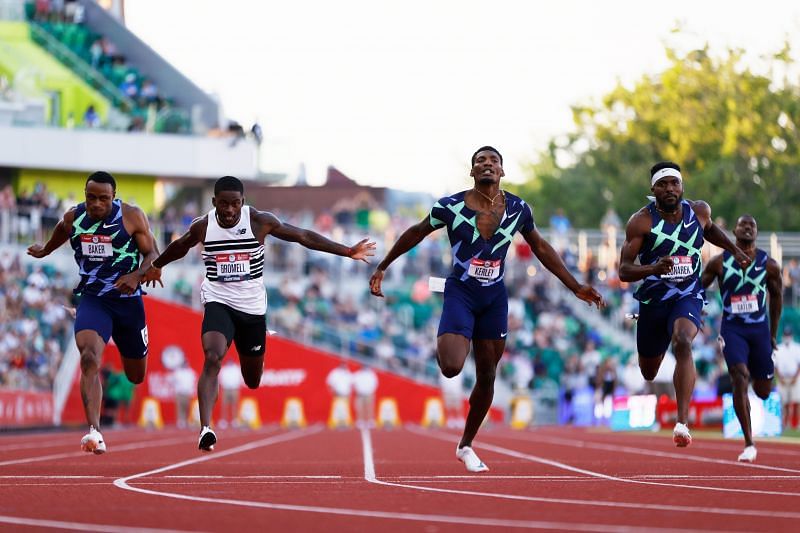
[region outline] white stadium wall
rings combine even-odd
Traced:
[[[105,131],[10,127],[0,126],[0,166],[14,167],[82,171],[89,172],[100,168],[112,172],[147,175],[205,178],[224,175],[234,175],[241,178],[249,179],[257,177],[257,145],[244,138],[234,144],[231,137],[224,138],[140,133],[119,133]]]

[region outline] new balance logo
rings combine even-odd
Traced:
[[[241,228],[237,230],[237,235],[242,235],[246,233],[246,228]]]
[[[688,228],[694,224],[695,222],[695,220],[693,220],[688,224],[684,222],[683,225],[684,228]]]
[[[257,345],[253,347],[251,351],[257,351],[261,349],[262,345]]]
[[[109,224],[105,224],[104,222],[103,227],[103,229],[106,229],[119,225],[119,223]]]

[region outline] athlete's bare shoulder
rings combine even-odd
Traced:
[[[647,206],[644,206],[631,215],[626,225],[626,231],[636,233],[649,233],[651,225],[651,215]]]
[[[250,220],[253,233],[257,236],[265,236],[271,232],[276,227],[281,225],[281,223],[277,216],[270,212],[266,211],[261,211],[251,206],[250,211]]]

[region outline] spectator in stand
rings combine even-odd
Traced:
[[[91,66],[95,69],[100,68],[103,57],[103,48],[101,39],[97,39],[92,42],[89,49],[90,59]]]
[[[784,297],[792,306],[800,305],[800,263],[796,258],[791,258],[782,272],[784,277],[783,283],[785,292]]]
[[[612,412],[612,406],[613,396],[617,381],[617,362],[615,357],[606,357],[597,368],[595,378],[595,418],[600,419],[609,419]]]
[[[595,376],[597,375],[597,371],[602,359],[602,354],[596,348],[595,342],[589,338],[586,342],[583,354],[581,356],[580,361],[588,380],[588,385],[594,389],[596,386]]]
[[[342,361],[339,366],[333,369],[328,375],[326,379],[326,384],[329,390],[335,398],[346,401],[349,407],[352,390],[352,375],[346,362]]]
[[[224,428],[230,425],[235,426],[238,424],[237,419],[237,410],[239,402],[240,390],[244,383],[239,366],[233,360],[229,359],[221,368],[219,376],[219,384],[222,390],[220,427]]]
[[[628,395],[635,395],[642,394],[645,388],[646,382],[641,374],[638,364],[636,354],[631,354],[628,358],[626,363],[621,372],[620,377],[621,382]]]
[[[192,369],[186,360],[184,359],[181,365],[172,372],[171,379],[175,395],[176,417],[176,424],[178,428],[186,428],[189,417],[189,409],[190,403],[196,393],[197,376],[196,372]]]
[[[588,377],[581,366],[580,360],[577,355],[573,355],[568,358],[563,371],[560,377],[564,400],[567,412],[566,421],[568,424],[573,422],[574,416],[573,399],[577,391],[587,386],[588,381]]]
[[[125,75],[124,81],[120,84],[119,88],[122,93],[129,98],[134,100],[137,98],[139,90],[136,81],[136,77],[134,73],[129,73]]]
[[[463,372],[449,378],[443,374],[439,373],[439,384],[442,396],[444,406],[446,422],[446,426],[450,428],[461,428],[465,422],[463,405],[464,399],[464,391],[463,380],[464,374]]]
[[[362,428],[370,428],[375,426],[375,395],[378,385],[378,375],[368,366],[361,366],[352,376],[353,388],[355,392],[355,407],[357,423],[357,427]]]
[[[145,78],[142,83],[141,89],[139,94],[143,101],[148,105],[157,102],[158,98],[158,88],[152,80]]]
[[[84,114],[83,119],[84,126],[88,128],[95,128],[100,127],[100,118],[95,109],[94,105],[90,104],[87,108]]]
[[[797,428],[800,405],[800,344],[794,341],[791,328],[784,328],[783,337],[781,342],[773,353],[778,389],[781,398],[784,428]]]

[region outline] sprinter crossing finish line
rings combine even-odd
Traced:
[[[473,188],[438,200],[427,217],[404,232],[378,266],[370,280],[370,292],[376,296],[383,296],[381,288],[384,272],[397,257],[409,251],[435,230],[446,227],[452,248],[453,268],[445,283],[443,308],[437,338],[437,360],[443,375],[450,377],[460,374],[472,344],[476,368],[476,381],[469,400],[470,407],[463,433],[456,450],[456,456],[470,472],[481,472],[489,470],[472,449],[472,442],[489,409],[493,398],[496,369],[505,348],[508,318],[508,297],[504,283],[505,257],[515,234],[519,232],[545,267],[558,277],[579,299],[601,307],[605,305],[601,296],[590,286],[581,284],[571,275],[555,250],[542,237],[535,226],[532,210],[521,198],[500,189],[500,181],[504,174],[502,156],[494,147],[485,146],[478,149],[471,157]],[[433,288],[437,282],[430,280],[429,285]]]
[[[214,208],[194,221],[187,232],[169,245],[144,274],[143,281],[158,278],[162,267],[185,256],[192,247],[202,243],[206,275],[201,287],[201,299],[205,307],[201,336],[205,357],[203,369],[198,381],[198,393],[201,427],[198,446],[201,451],[213,451],[218,438],[211,427],[211,414],[218,395],[218,376],[222,361],[231,343],[235,343],[245,384],[252,389],[258,388],[262,376],[266,341],[266,292],[263,282],[264,242],[268,234],[285,241],[296,242],[307,248],[367,262],[367,258],[373,255],[375,243],[364,239],[351,247],[332,241],[313,231],[283,223],[271,213],[260,211],[245,204],[244,187],[240,180],[229,175],[216,180],[212,202]]]
[[[680,448],[691,444],[692,439],[688,426],[689,407],[695,383],[695,367],[692,355],[692,341],[702,326],[701,314],[704,303],[704,292],[699,275],[701,263],[700,251],[705,239],[730,252],[744,269],[751,262],[750,258],[739,249],[711,219],[711,210],[707,202],[683,200],[682,176],[679,165],[666,161],[653,165],[650,173],[652,197],[650,203],[635,213],[628,222],[620,259],[619,277],[622,282],[643,281],[633,296],[640,302],[637,327],[637,348],[640,368],[644,378],[650,382],[654,379],[668,347],[672,345],[676,363],[673,379],[678,407],[677,422],[673,431],[673,442]]]

